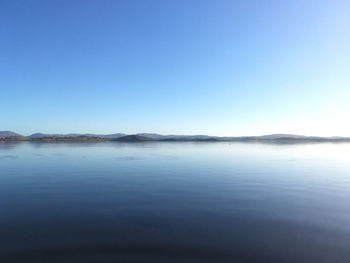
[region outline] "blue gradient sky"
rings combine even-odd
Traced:
[[[350,1],[295,0],[291,1],[204,0],[90,1],[86,0],[36,1],[1,0],[0,8],[0,130],[11,130],[25,134],[36,132],[83,132],[104,133],[123,132],[127,133],[144,132],[155,132],[169,134],[253,135],[273,133],[293,133],[311,135],[350,135]]]

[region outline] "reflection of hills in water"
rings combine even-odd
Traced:
[[[13,155],[0,155],[0,159],[17,159],[18,157],[19,156]]]
[[[0,150],[10,150],[15,148],[19,145],[20,145],[21,142],[19,141],[7,142],[9,141],[1,141],[1,138],[0,140]]]

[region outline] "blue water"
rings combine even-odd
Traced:
[[[25,142],[21,143],[0,143],[0,262],[65,262],[253,262],[289,262],[350,263],[350,143],[293,144],[223,143],[212,142],[208,143],[155,143],[35,143]]]

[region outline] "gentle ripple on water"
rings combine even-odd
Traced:
[[[348,263],[350,256],[350,144],[333,144],[325,143],[288,145],[247,143],[35,143],[0,143],[0,262],[10,263],[30,262],[234,262],[288,262]]]

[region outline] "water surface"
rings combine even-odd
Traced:
[[[211,143],[160,143],[156,142],[142,143],[0,143],[0,262],[66,262],[251,262],[311,262],[348,263],[350,259],[350,144],[344,143],[299,144]]]

